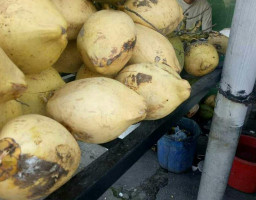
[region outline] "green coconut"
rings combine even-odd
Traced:
[[[168,39],[171,43],[175,51],[176,55],[176,57],[177,57],[180,64],[181,69],[183,69],[184,63],[184,49],[183,44],[179,36],[167,36]]]

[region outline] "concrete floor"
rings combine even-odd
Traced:
[[[196,200],[201,176],[201,172],[197,170],[194,172],[191,170],[186,173],[180,174],[174,174],[162,169],[159,165],[156,152],[150,150],[142,156],[130,169],[113,184],[111,188],[106,191],[98,200],[171,200]],[[256,200],[256,194],[246,194],[227,186],[223,200]],[[198,138],[197,151],[197,155],[204,155],[207,147],[208,135],[202,135]],[[250,117],[245,126],[247,130],[254,130],[254,135],[256,138],[256,105],[254,105],[255,112],[251,112]]]
[[[136,200],[196,200],[198,190],[200,181],[201,174],[198,170],[193,173],[191,169],[189,172],[181,174],[176,174],[168,172],[160,168],[157,158],[157,154],[150,149],[146,154],[139,159],[123,176],[113,184],[111,188],[106,191],[98,200],[119,200],[117,199],[129,200],[127,199]],[[223,200],[256,200],[256,194],[246,194],[233,189],[228,186]]]

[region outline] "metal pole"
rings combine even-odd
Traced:
[[[214,115],[210,133],[201,181],[197,200],[222,200],[228,180],[230,171],[235,154],[241,130],[243,125],[247,110],[247,106],[241,101],[249,98],[254,86],[256,75],[256,40],[255,36],[256,32],[256,21],[254,17],[256,6],[256,0],[237,0],[231,28],[231,32],[223,70],[219,93],[218,92]]]

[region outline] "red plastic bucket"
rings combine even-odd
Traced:
[[[240,191],[247,193],[255,193],[256,191],[256,138],[254,137],[249,136],[245,135],[241,135],[238,146],[235,158],[233,162],[232,168],[230,174],[229,180],[228,182],[229,186],[230,186]]]

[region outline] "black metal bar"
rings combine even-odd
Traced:
[[[114,145],[110,149],[75,176],[63,186],[48,197],[47,200],[85,200],[83,199],[93,200],[99,197],[123,174],[165,133],[169,127],[175,125],[180,119],[183,116],[190,110],[190,108],[200,101],[207,93],[209,89],[215,86],[220,79],[221,70],[219,69],[203,77],[192,86],[192,90],[190,98],[178,107],[173,113],[162,119],[154,121],[143,121],[139,127],[122,140],[121,140]]]
[[[109,149],[118,144],[121,140],[120,138],[116,138],[116,139],[106,143],[100,145],[102,146],[108,149]]]

